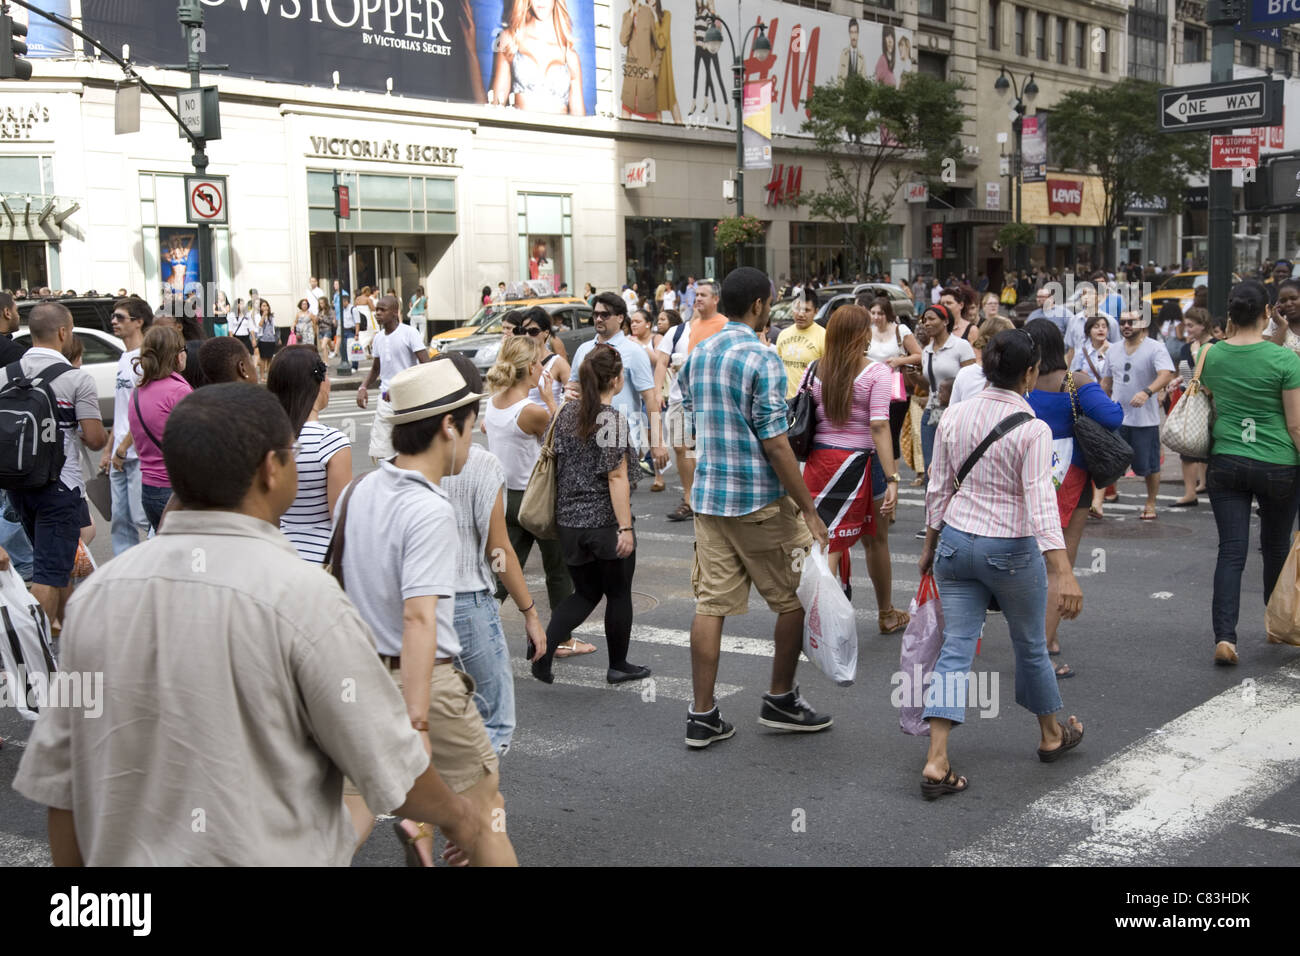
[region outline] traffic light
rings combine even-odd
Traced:
[[[29,80],[32,75],[32,66],[30,62],[22,58],[27,52],[26,36],[28,31],[26,24],[16,22],[6,11],[0,18],[0,79],[10,79]]]

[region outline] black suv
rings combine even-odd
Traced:
[[[64,305],[72,314],[75,327],[92,329],[113,335],[111,319],[115,297],[109,296],[87,296],[34,299],[21,299],[16,303],[19,313],[20,325],[24,327],[28,326],[28,315],[33,308],[42,302],[54,302]]]

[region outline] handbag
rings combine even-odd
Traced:
[[[287,346],[292,346],[298,344],[299,341],[296,329],[291,329],[287,341]]]
[[[549,427],[521,500],[517,518],[519,525],[539,540],[555,540],[558,536],[555,511],[557,491],[557,471],[554,448],[554,432],[559,416],[558,412]]]
[[[28,590],[16,569],[12,565],[0,574],[0,623],[4,633],[0,635],[0,683],[8,682],[7,694],[20,716],[29,721],[36,721],[41,707],[49,704],[51,680],[57,672],[48,619],[41,606]]]
[[[1077,396],[1077,388],[1071,373],[1067,372],[1066,381],[1071,399],[1074,437],[1078,443],[1094,486],[1106,487],[1118,480],[1128,471],[1133,457],[1133,450],[1119,435],[1082,413]]]
[[[807,368],[796,395],[788,402],[788,426],[787,437],[797,460],[806,461],[812,449],[815,432],[815,400],[809,383],[810,377],[815,376],[815,369],[819,360],[814,360]]]
[[[1195,375],[1182,396],[1167,418],[1163,427],[1162,440],[1167,447],[1184,457],[1205,459],[1209,457],[1212,444],[1212,430],[1215,414],[1212,398],[1201,384],[1200,378],[1206,356],[1212,346],[1208,344],[1201,348],[1196,365]]]
[[[906,401],[908,397],[907,382],[903,372],[898,367],[891,370],[891,389],[890,402]],[[895,326],[897,343],[901,350],[903,346],[901,331],[896,322]],[[904,348],[903,355],[907,354]]]

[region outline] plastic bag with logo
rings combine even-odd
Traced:
[[[900,728],[904,733],[920,736],[929,736],[929,725],[922,717],[926,689],[930,675],[936,663],[943,644],[944,620],[937,586],[932,574],[924,574],[910,608],[910,621],[904,633],[900,657],[901,686],[895,688],[895,703],[900,705]]]
[[[48,620],[40,605],[27,589],[19,573],[12,566],[0,573],[0,625],[4,632],[0,637],[0,666],[3,670],[4,691],[0,698],[16,706],[19,715],[32,722],[37,719],[41,699],[46,697],[56,666],[51,640]]]
[[[855,681],[858,647],[855,612],[850,601],[845,595],[837,576],[830,570],[826,552],[815,546],[804,561],[797,595],[805,610],[803,654],[839,686],[849,686]]]

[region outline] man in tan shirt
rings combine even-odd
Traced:
[[[55,865],[348,865],[357,841],[341,796],[344,773],[354,782],[371,807],[435,823],[473,858],[481,829],[476,813],[439,777],[361,618],[331,576],[298,556],[277,525],[298,492],[294,436],[280,404],[264,390],[242,383],[216,385],[197,391],[175,407],[164,434],[164,457],[181,510],[172,510],[158,536],[103,566],[68,602],[60,667],[68,674],[103,674],[102,715],[66,706],[42,709],[14,782],[16,791],[49,807],[50,846]]]

